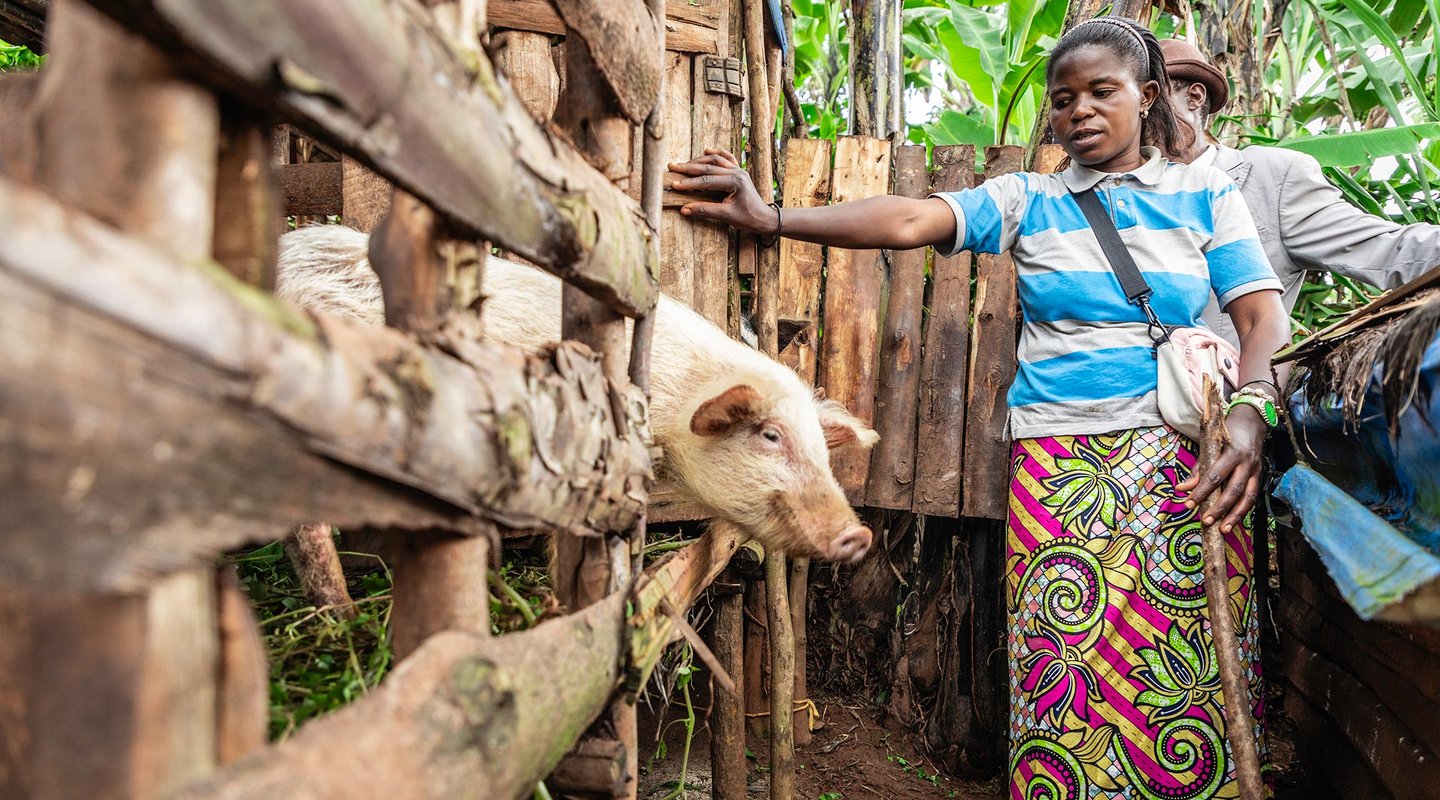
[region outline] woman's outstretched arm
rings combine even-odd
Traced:
[[[786,237],[838,247],[857,249],[911,249],[931,245],[949,246],[956,234],[955,214],[943,200],[932,198],[921,200],[888,195],[817,208],[784,208],[780,216],[760,198],[747,172],[740,168],[733,155],[722,149],[707,149],[704,156],[685,163],[670,164],[670,170],[690,177],[673,181],[668,188],[675,190],[726,194],[721,202],[692,202],[682,207],[681,214],[724,223],[742,231],[762,235],[774,235],[781,221],[780,233]]]

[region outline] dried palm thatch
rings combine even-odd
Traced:
[[[1333,396],[1339,401],[1346,424],[1353,428],[1363,416],[1367,391],[1378,365],[1380,369],[1380,387],[1388,430],[1392,437],[1398,436],[1399,419],[1424,390],[1418,376],[1424,355],[1440,328],[1440,274],[1433,274],[1358,311],[1338,325],[1321,332],[1279,355],[1276,360],[1294,360],[1308,372],[1292,378],[1292,387],[1302,380],[1308,401],[1314,406]],[[1430,398],[1420,396],[1422,413]]]

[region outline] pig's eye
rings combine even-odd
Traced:
[[[771,428],[766,428],[760,433],[764,438],[773,443],[779,443],[781,436],[778,430]]]

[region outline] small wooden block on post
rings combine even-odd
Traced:
[[[965,435],[963,512],[965,516],[1004,519],[1009,479],[1010,441],[1007,432],[1007,393],[1017,367],[1016,345],[1018,315],[1016,273],[1011,255],[978,255],[975,300],[975,329],[972,338]],[[986,178],[1019,171],[1024,149],[1017,146],[993,146],[986,149]]]
[[[729,298],[731,290],[730,273],[733,262],[731,233],[727,227],[713,223],[691,222],[695,253],[693,307],[696,312],[721,328],[726,329]],[[690,126],[691,147],[689,157],[700,157],[708,147],[721,147],[734,152],[738,151],[738,137],[734,125],[733,108],[739,104],[731,95],[707,91],[704,87],[704,56],[693,58],[694,72],[692,77],[693,111]]]
[[[950,517],[959,517],[969,354],[972,258],[967,251],[948,258],[937,253],[934,258],[919,391],[917,451],[913,500],[916,513]],[[938,191],[956,191],[973,186],[975,157],[973,145],[935,147],[936,174],[933,187]]]

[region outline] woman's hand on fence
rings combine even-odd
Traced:
[[[1223,532],[1230,532],[1254,506],[1259,493],[1263,447],[1268,431],[1266,423],[1252,406],[1236,406],[1235,412],[1227,417],[1225,422],[1230,440],[1215,463],[1203,475],[1197,471],[1176,487],[1177,491],[1189,494],[1184,503],[1191,508],[1202,508],[1206,498],[1216,491],[1221,490],[1214,506],[1208,510],[1202,522],[1208,526],[1219,518]]]
[[[721,148],[708,148],[703,156],[684,163],[671,163],[668,168],[672,171],[689,177],[672,181],[667,188],[677,191],[726,194],[722,202],[691,202],[681,207],[681,213],[694,218],[718,221],[744,232],[770,236],[777,232],[778,217],[774,209],[767,204],[756,190],[748,173],[740,167],[734,155]]]

